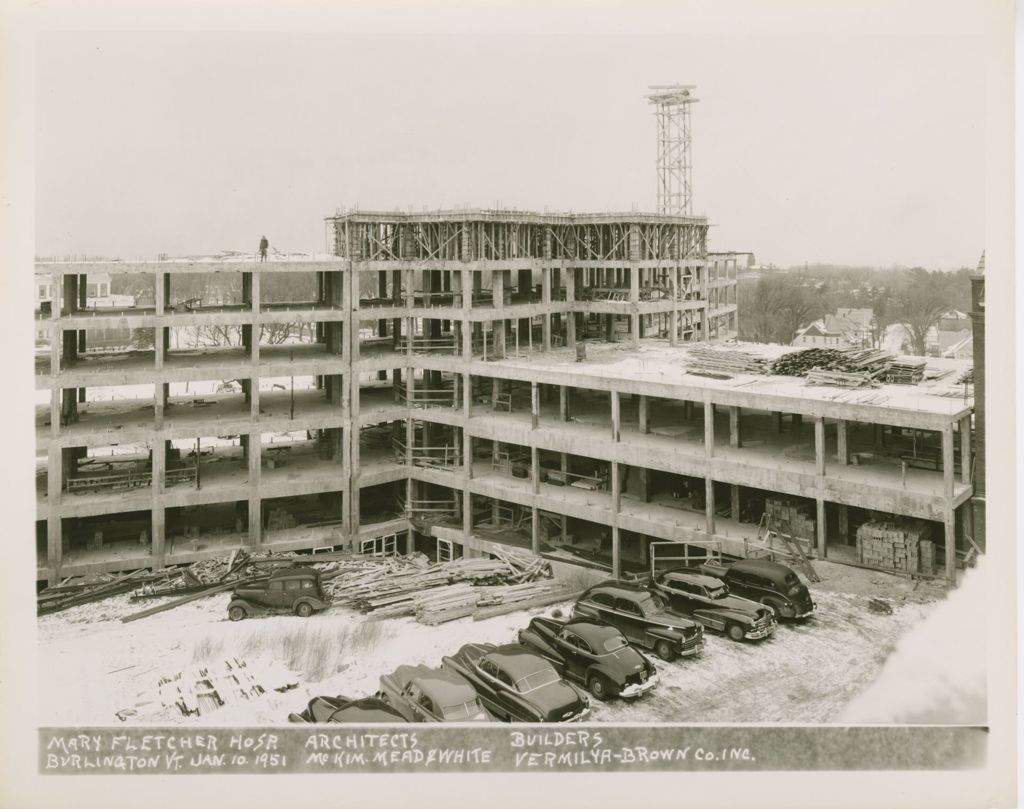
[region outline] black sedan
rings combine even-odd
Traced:
[[[372,697],[354,700],[344,696],[333,697],[319,696],[312,699],[305,710],[300,713],[289,714],[288,721],[299,723],[354,723],[365,724],[388,723],[403,723],[407,721],[400,713],[378,698]]]
[[[675,569],[659,574],[650,581],[650,589],[668,601],[673,611],[686,615],[709,629],[725,633],[733,641],[766,639],[775,633],[777,625],[773,611],[762,604],[729,593],[728,587],[721,579],[697,573],[687,569]]]
[[[603,701],[611,697],[633,698],[641,696],[657,684],[658,678],[655,666],[641,653],[630,646],[621,632],[614,627],[596,621],[581,619],[565,622],[545,617],[534,617],[526,629],[519,631],[519,642],[547,658],[562,676],[585,686],[595,698]]]
[[[486,709],[494,716],[505,721],[532,722],[579,722],[589,714],[589,702],[586,695],[562,679],[549,661],[522,646],[513,644],[498,647],[492,644],[465,644],[456,654],[442,659],[442,668],[456,673],[471,683]]]

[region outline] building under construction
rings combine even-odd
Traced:
[[[417,549],[442,559],[510,544],[619,573],[648,566],[652,554],[673,555],[662,542],[691,543],[742,556],[761,545],[773,517],[808,555],[864,563],[856,533],[865,524],[915,522],[940,554],[971,531],[971,401],[952,387],[956,373],[939,382],[848,390],[806,385],[804,379],[726,368],[724,373],[701,371],[695,347],[736,334],[736,257],[706,252],[707,221],[703,217],[635,214],[545,215],[502,211],[460,210],[419,214],[350,212],[327,219],[334,257],[327,260],[100,262],[39,262],[36,273],[55,278],[53,304],[36,318],[51,334],[49,350],[36,355],[36,388],[50,394],[37,413],[39,579],[193,562],[239,547],[280,550],[332,548],[372,554]],[[91,274],[130,275],[154,291],[137,306],[99,309],[81,305]],[[90,350],[90,332],[117,327],[143,335],[132,350]],[[233,295],[186,299],[190,274],[216,277]],[[206,346],[180,337],[204,328],[229,336]],[[281,324],[288,324],[288,341],[273,338]],[[957,555],[948,553],[945,571],[952,576]]]
[[[279,551],[331,549],[371,554],[420,550],[440,560],[510,545],[619,574],[685,555],[684,546],[742,556],[774,548],[800,560],[806,555],[954,578],[958,553],[972,544],[972,404],[955,363],[923,380],[861,388],[808,385],[804,378],[766,372],[780,347],[763,347],[764,359],[707,350],[737,333],[737,254],[707,252],[708,219],[691,214],[689,87],[654,88],[659,144],[659,214],[550,214],[474,209],[412,213],[350,211],[327,219],[329,255],[319,259],[36,262],[37,285],[50,294],[37,308],[37,531],[38,578],[54,582],[69,576],[189,563],[240,548]],[[100,307],[87,305],[89,284],[99,277],[134,295]],[[113,329],[132,331],[131,345],[113,348],[99,339]]]

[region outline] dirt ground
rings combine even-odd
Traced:
[[[117,725],[116,712],[128,709],[127,723],[203,725],[284,723],[289,712],[302,710],[310,698],[319,694],[361,696],[375,693],[379,676],[405,663],[434,665],[465,642],[511,643],[533,614],[568,613],[571,603],[477,621],[467,618],[430,628],[407,618],[376,621],[351,610],[335,608],[309,619],[285,616],[230,622],[226,616],[227,594],[221,594],[125,625],[119,617],[141,608],[123,595],[38,620],[41,725]],[[592,720],[619,722],[837,722],[850,702],[874,681],[904,634],[930,614],[947,591],[943,583],[922,583],[871,571],[818,561],[815,566],[823,580],[810,588],[818,606],[816,616],[801,624],[783,624],[774,639],[758,643],[735,643],[708,632],[705,652],[700,659],[658,664],[660,684],[640,701],[593,704]],[[177,708],[160,704],[160,679],[200,667],[221,667],[230,659],[244,660],[268,691],[262,696],[234,701],[202,716],[183,716]],[[868,609],[870,597],[883,597],[894,606],[890,615]],[[289,683],[297,686],[281,694],[271,689]]]

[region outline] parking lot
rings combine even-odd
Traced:
[[[226,616],[227,594],[220,594],[137,622],[121,624],[120,616],[138,609],[123,596],[38,619],[42,724],[105,724],[115,721],[115,712],[127,710],[126,722],[173,724],[272,724],[286,722],[288,712],[300,710],[316,694],[362,696],[375,693],[379,676],[403,664],[436,665],[465,642],[511,643],[533,614],[567,613],[570,604],[514,613],[481,621],[462,619],[430,628],[407,618],[373,621],[351,610],[335,608],[308,619],[286,616],[230,622]],[[817,563],[824,582],[811,587],[818,608],[815,616],[802,624],[784,624],[769,641],[736,643],[709,632],[703,657],[669,663],[657,662],[661,679],[657,688],[636,702],[595,703],[591,719],[599,722],[836,722],[849,702],[875,680],[882,666],[906,632],[928,615],[945,595],[945,587],[827,563]],[[227,659],[243,659],[253,672],[267,671],[266,695],[226,705],[197,718],[159,704],[158,681],[183,670],[220,665]],[[870,610],[869,599],[882,596],[894,609],[890,615]],[[272,689],[281,678],[297,685],[282,694]]]

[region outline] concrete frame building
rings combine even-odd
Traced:
[[[797,378],[740,374],[721,379],[686,372],[687,344],[736,335],[736,261],[707,251],[706,218],[641,214],[557,215],[461,209],[419,214],[351,212],[326,220],[334,258],[317,261],[280,261],[39,263],[35,271],[62,279],[50,316],[40,318],[52,331],[50,354],[37,358],[36,383],[50,398],[38,411],[37,577],[53,582],[64,576],[192,562],[237,547],[266,550],[342,548],[363,552],[421,549],[442,559],[513,543],[562,558],[606,566],[614,575],[647,565],[655,542],[717,541],[727,553],[742,555],[768,499],[784,499],[806,510],[815,529],[808,548],[819,556],[851,561],[851,537],[858,523],[884,514],[930,521],[952,579],[962,533],[971,534],[971,403],[908,385],[856,391],[806,387]],[[117,311],[83,311],[82,295],[90,273],[151,273],[156,305]],[[227,273],[241,288],[241,305],[181,306],[173,282],[184,273]],[[114,325],[154,331],[153,349],[112,356],[85,353],[89,330]],[[241,345],[171,351],[170,329],[203,325],[238,327]],[[260,285],[269,272],[315,277],[315,300],[265,300]],[[263,325],[286,322],[315,323],[310,342],[270,344],[260,340]],[[94,448],[133,444],[149,450],[125,469],[96,456]],[[175,395],[171,386],[231,379],[240,390],[198,397]],[[89,403],[90,388],[143,386],[145,395]],[[308,439],[282,449],[273,436],[298,431]],[[294,390],[299,376],[315,380],[309,389]]]

